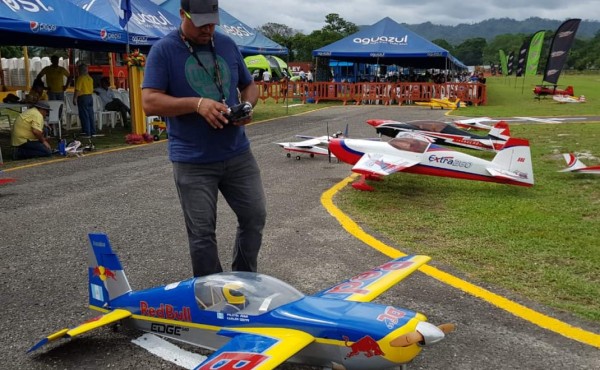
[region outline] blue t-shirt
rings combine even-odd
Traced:
[[[222,98],[215,79],[215,64],[210,45],[198,45],[193,47],[204,68],[200,66],[180,37],[179,31],[174,31],[153,45],[148,55],[142,88],[150,88],[164,91],[169,95],[176,97],[205,97],[218,101]],[[173,117],[167,117],[168,147],[170,160],[175,162],[198,163],[210,163],[229,159],[248,150],[250,145],[243,127],[228,124],[222,129],[214,129],[197,112]],[[219,33],[214,33],[214,44],[227,106],[232,106],[239,103],[237,88],[241,90],[252,82],[252,78],[247,69],[239,49],[232,39]]]

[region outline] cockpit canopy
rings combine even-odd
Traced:
[[[195,278],[194,289],[196,301],[200,309],[210,311],[251,315],[259,315],[283,305],[304,298],[303,294],[288,284],[271,276],[248,272],[227,272]]]

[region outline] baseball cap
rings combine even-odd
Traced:
[[[200,27],[207,24],[219,24],[219,17],[218,0],[181,0],[181,8],[185,11],[190,14],[192,22],[196,27]]]
[[[39,101],[35,103],[34,102],[33,106],[42,109],[46,109],[44,110],[50,111],[52,110],[49,105],[49,104],[43,101]]]

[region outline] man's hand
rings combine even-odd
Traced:
[[[225,115],[227,112],[228,108],[226,105],[214,100],[207,98],[200,98],[202,99],[197,105],[197,113],[203,117],[204,117],[208,124],[212,127],[216,129],[222,129],[228,121]]]

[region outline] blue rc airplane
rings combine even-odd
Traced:
[[[195,278],[141,291],[132,291],[117,255],[113,252],[107,236],[103,234],[89,234],[91,245],[89,252],[89,307],[104,314],[75,328],[61,330],[45,338],[33,346],[29,353],[58,338],[71,338],[96,328],[121,322],[134,328],[215,351],[195,369],[272,369],[286,361],[336,369],[387,369],[408,363],[419,354],[423,346],[437,343],[455,328],[453,324],[431,325],[423,314],[388,305],[368,303],[429,261],[430,257],[415,255],[395,259],[311,296],[306,296],[291,286],[275,278],[263,274],[244,272],[226,272]]]

